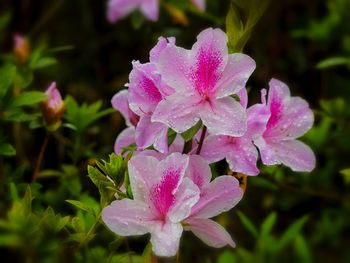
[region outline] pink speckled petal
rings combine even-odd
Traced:
[[[160,37],[158,40],[157,44],[154,46],[150,52],[150,62],[155,63],[157,63],[160,57],[161,52],[170,44],[174,46],[176,41],[175,37],[163,38],[165,37]]]
[[[200,102],[200,98],[193,96],[188,96],[186,97],[178,94],[174,94],[161,101],[158,105],[152,117],[152,122],[160,122],[165,124],[177,132],[181,133],[187,130],[193,126],[199,121],[198,106]]]
[[[134,200],[139,200],[150,204],[149,195],[150,191],[152,187],[158,183],[160,179],[160,174],[156,172],[158,166],[160,162],[156,158],[149,156],[144,156],[139,155],[132,157],[128,164],[129,176],[133,194]]]
[[[230,145],[228,141],[228,136],[224,136],[210,135],[204,141],[201,152],[201,156],[205,158],[209,163],[213,163],[221,160],[225,158],[227,154],[231,149]]]
[[[127,126],[136,126],[137,123],[139,118],[135,113],[130,110],[129,105],[129,91],[127,90],[122,90],[113,96],[113,97],[111,101],[112,106],[121,113],[124,118],[125,118]]]
[[[280,164],[281,163],[291,168],[293,171],[308,172],[312,171],[314,168],[316,163],[316,159],[314,154],[310,147],[306,145],[300,141],[296,140],[285,140],[287,141],[269,142],[263,144],[263,147],[259,147],[260,152],[263,163],[266,165]]]
[[[147,204],[142,202],[128,199],[124,199],[113,202],[102,210],[102,220],[107,226],[111,230],[118,235],[122,236],[141,235],[148,233],[150,229],[154,215],[150,209],[149,209]]]
[[[159,90],[161,76],[155,72],[156,68],[154,64],[149,63],[143,64],[137,61],[133,61],[133,69],[130,74],[129,79],[130,79],[129,88],[129,102],[131,110],[141,116],[145,114],[152,113],[157,105],[162,99],[162,95]]]
[[[204,11],[206,7],[206,0],[191,0],[191,2],[199,9],[197,10]]]
[[[134,10],[137,8],[139,4],[139,0],[110,0],[108,1],[107,12],[107,18],[110,23],[114,23],[128,15]]]
[[[209,133],[215,135],[241,136],[246,132],[247,126],[247,118],[245,109],[236,101],[232,97],[228,97],[217,100],[214,100],[204,105],[199,113],[202,120],[205,126],[207,126]]]
[[[254,60],[245,54],[241,54],[237,53],[238,54],[231,54],[229,55],[227,64],[221,78],[216,84],[215,90],[216,90],[215,94],[216,98],[222,98],[236,93],[245,87],[247,81],[255,69],[256,65]]]
[[[188,168],[186,172],[186,177],[187,177],[193,181],[198,187],[200,189],[207,186],[210,183],[212,174],[209,165],[206,160],[202,157],[198,155],[191,155],[189,159],[189,164]]]
[[[256,138],[260,136],[265,132],[267,123],[270,117],[270,112],[266,105],[262,104],[255,104],[247,109],[248,122],[247,127],[247,131],[244,137],[251,139],[252,139]]]
[[[240,103],[244,109],[246,109],[248,104],[248,98],[247,89],[245,88],[243,88],[239,90],[236,94],[240,99]]]
[[[123,148],[127,147],[132,144],[135,144],[135,128],[133,127],[128,127],[121,132],[116,139],[114,146],[114,151],[116,154],[120,154],[123,152]]]
[[[170,222],[165,223],[161,222],[159,223],[155,223],[152,228],[151,237],[152,250],[157,256],[166,257],[170,257],[175,256],[179,248],[180,239],[183,231],[182,225],[179,223],[175,224]]]
[[[209,186],[202,190],[200,200],[193,206],[190,218],[210,218],[227,211],[234,207],[241,199],[243,195],[243,190],[239,187],[239,183],[237,179],[231,176],[219,176],[211,182]]]
[[[183,178],[182,182],[177,189],[174,198],[175,196],[175,202],[168,212],[168,218],[169,218],[171,222],[175,223],[180,222],[184,219],[188,217],[190,215],[192,207],[197,203],[200,197],[200,191],[198,187],[188,178]]]
[[[168,153],[168,139],[167,135],[168,131],[168,127],[161,123],[151,122],[150,116],[143,116],[140,120],[136,128],[136,144],[139,149],[144,149],[154,144],[155,149],[156,149],[162,153]]]
[[[150,20],[153,21],[157,21],[159,17],[159,0],[142,0],[140,8],[142,13]]]
[[[212,247],[219,248],[228,245],[235,248],[235,244],[230,235],[222,226],[212,220],[208,219],[196,218],[192,218],[185,221],[189,225],[185,227],[185,230],[189,230],[206,244]]]

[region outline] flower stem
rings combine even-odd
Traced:
[[[46,133],[46,135],[44,141],[40,150],[39,156],[36,164],[35,169],[33,173],[32,180],[33,182],[37,179],[40,169],[42,161],[44,156],[45,150],[46,150],[49,139],[49,133]]]
[[[196,153],[198,156],[200,153],[202,148],[206,133],[207,129],[206,125],[205,127],[204,125],[203,127],[200,139]]]

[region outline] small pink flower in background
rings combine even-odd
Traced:
[[[203,158],[197,155],[191,155],[189,161],[189,167],[186,173],[186,177],[190,178],[197,186],[200,190],[200,200],[192,207],[191,214],[184,220],[185,230],[191,231],[199,238],[208,245],[216,248],[228,245],[235,248],[235,244],[230,235],[224,228],[213,220],[209,219],[229,210],[233,208],[243,197],[243,190],[239,187],[239,183],[237,179],[231,176],[219,176],[211,182],[211,174],[210,167]]]
[[[206,7],[206,0],[191,0],[191,2],[199,9],[197,10],[204,11]]]
[[[107,10],[107,17],[109,22],[112,23],[116,22],[122,19],[134,11],[134,10],[139,9],[144,16],[148,19],[152,21],[157,21],[159,16],[159,5],[158,0],[109,0]]]
[[[46,124],[51,125],[58,123],[59,123],[64,113],[65,109],[65,105],[60,93],[58,89],[57,90],[56,82],[52,82],[45,92],[47,96],[46,100],[42,102],[42,110],[43,114]]]
[[[167,125],[179,133],[183,132],[190,128],[201,119],[211,134],[219,135],[242,136],[246,130],[246,115],[245,110],[240,104],[230,97],[230,95],[238,92],[244,88],[247,80],[255,68],[255,62],[249,56],[242,54],[228,54],[227,45],[227,36],[222,30],[209,28],[200,33],[197,40],[190,51],[170,44],[161,52],[157,67],[163,81],[174,90],[174,94],[168,96],[159,103],[152,117],[152,121],[161,122]]]
[[[14,42],[13,50],[16,60],[21,64],[25,64],[27,61],[29,57],[30,53],[30,46],[29,42],[27,38],[19,34],[14,34],[13,38]]]
[[[103,209],[102,214],[102,218],[105,223],[112,231],[121,236],[143,235],[150,232],[152,246],[154,253],[159,256],[172,256],[176,255],[183,230],[181,222],[191,214],[191,209],[199,198],[199,188],[188,178],[184,178],[185,172],[188,166],[188,156],[177,153],[173,153],[162,161],[150,156],[137,156],[132,158],[128,163],[130,180],[134,200],[126,199],[115,201],[109,206]]]
[[[313,151],[307,145],[296,139],[306,133],[312,127],[314,119],[314,115],[306,101],[299,97],[291,97],[289,87],[280,80],[272,79],[269,84],[268,100],[266,105],[271,115],[269,119],[263,135],[253,141],[259,149],[262,161],[266,165],[283,164],[290,167],[294,171],[310,171],[314,169],[316,160]]]
[[[270,113],[263,104],[256,104],[247,109],[248,121],[247,130],[245,134],[240,137],[223,136],[209,135],[205,140],[200,154],[210,163],[216,162],[226,158],[232,171],[242,173],[246,175],[258,175],[259,171],[257,167],[258,152],[253,143],[253,140],[260,137],[263,133],[265,131],[267,122],[270,116]]]

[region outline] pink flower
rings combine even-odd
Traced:
[[[246,175],[256,175],[260,173],[257,167],[258,152],[253,143],[254,139],[262,135],[265,130],[267,122],[270,116],[270,113],[264,104],[256,104],[247,109],[248,119],[248,125],[246,133],[240,137],[210,135],[205,140],[200,154],[210,163],[216,162],[226,158],[232,171],[242,173]]]
[[[204,11],[206,6],[206,1],[204,0],[191,0],[191,1],[200,11]]]
[[[280,80],[272,79],[269,84],[269,89],[268,100],[266,105],[271,115],[269,119],[263,135],[253,141],[259,149],[262,161],[266,165],[283,164],[290,167],[294,171],[310,171],[314,169],[316,160],[313,151],[307,145],[296,139],[306,133],[312,127],[314,119],[313,113],[310,109],[308,103],[300,97],[291,97],[289,87]]]
[[[223,227],[209,218],[211,218],[229,210],[235,206],[241,199],[243,195],[243,190],[239,187],[239,183],[237,179],[231,176],[219,176],[211,182],[211,172],[209,166],[203,158],[197,155],[190,156],[189,166],[186,173],[186,177],[190,178],[197,186],[200,190],[200,199],[192,208],[190,216],[184,220],[185,230],[190,230],[199,238],[208,245],[218,248],[227,245],[235,248],[235,244],[230,235]]]
[[[152,117],[152,121],[161,122],[167,125],[179,133],[183,132],[190,128],[201,119],[211,134],[219,135],[242,136],[246,130],[246,113],[244,108],[229,95],[239,92],[244,88],[247,80],[255,68],[255,62],[249,56],[242,54],[228,54],[227,45],[227,37],[225,33],[219,29],[212,29],[210,28],[200,33],[197,40],[190,51],[170,44],[163,51],[160,56],[157,66],[163,81],[173,89],[175,93],[162,100],[158,105]]]
[[[175,153],[168,156],[164,161],[159,161],[153,157],[147,156],[137,156],[132,158],[128,164],[131,186],[133,194],[133,200],[128,199],[118,200],[111,203],[111,205],[103,209],[102,214],[102,218],[105,223],[112,231],[121,236],[144,235],[142,234],[151,233],[151,241],[154,253],[159,256],[174,256],[177,252],[183,229],[181,221],[188,217],[192,208],[199,198],[199,188],[188,178],[183,178],[188,165],[188,156]]]
[[[49,125],[55,124],[59,122],[60,122],[61,119],[63,114],[64,114],[65,108],[64,102],[58,89],[57,90],[56,82],[52,82],[45,92],[47,96],[46,100],[42,102],[42,111],[44,116],[45,122]]]
[[[159,14],[159,5],[158,0],[109,0],[107,10],[107,15],[108,21],[112,23],[116,22],[125,17],[134,11],[134,10],[139,9],[146,18],[152,21],[157,21]]]

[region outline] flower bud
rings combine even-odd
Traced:
[[[16,61],[21,64],[25,64],[27,61],[29,57],[30,53],[30,44],[28,39],[19,34],[14,34],[14,38],[13,36],[14,42],[13,51]]]
[[[45,122],[49,130],[55,130],[60,126],[61,122],[62,115],[64,114],[65,108],[64,101],[63,101],[60,93],[56,86],[56,82],[52,82],[52,83],[45,92],[47,96],[46,100],[42,102],[42,111]]]

